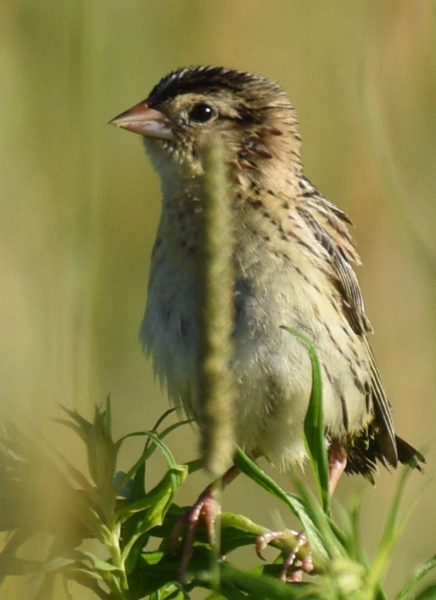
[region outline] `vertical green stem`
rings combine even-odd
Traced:
[[[219,137],[211,137],[204,148],[203,155],[204,174],[202,184],[202,198],[203,218],[201,229],[202,237],[201,278],[201,360],[199,376],[200,414],[202,441],[202,453],[204,464],[210,473],[218,478],[231,466],[234,449],[234,424],[233,405],[236,388],[234,375],[230,367],[230,362],[233,355],[234,304],[233,297],[234,270],[233,265],[233,215],[227,178],[223,144]]]

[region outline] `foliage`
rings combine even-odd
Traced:
[[[74,430],[86,447],[89,473],[88,477],[67,461],[54,455],[40,442],[11,427],[3,431],[1,456],[0,527],[9,534],[0,556],[1,581],[7,576],[39,576],[39,584],[33,600],[50,598],[56,577],[63,578],[67,589],[72,580],[92,590],[98,598],[132,600],[144,598],[156,600],[189,598],[192,590],[201,587],[212,591],[209,598],[236,600],[254,598],[382,600],[386,598],[380,584],[399,531],[398,505],[408,472],[403,473],[376,556],[370,564],[361,545],[358,524],[358,507],[342,515],[340,528],[322,506],[324,491],[320,490],[320,500],[314,498],[306,486],[297,481],[298,496],[286,492],[239,449],[234,462],[253,483],[284,503],[299,520],[308,540],[316,577],[309,576],[306,583],[283,583],[278,580],[284,556],[296,549],[295,569],[308,553],[308,546],[302,546],[290,530],[270,544],[279,550],[279,557],[271,564],[263,564],[249,571],[235,567],[230,559],[217,561],[204,530],[200,527],[189,569],[189,583],[183,586],[176,581],[180,557],[171,553],[169,539],[174,525],[185,511],[173,501],[177,491],[191,473],[200,468],[199,461],[179,465],[163,439],[182,423],[162,427],[171,410],[163,416],[152,430],[132,433],[116,441],[112,439],[110,401],[103,409],[97,408],[92,423],[71,410],[62,423]],[[221,517],[221,546],[219,555],[231,555],[235,549],[256,543],[258,537],[269,531],[240,514],[223,513]],[[395,600],[404,600],[414,597],[423,600],[434,597],[435,584],[430,585],[417,596],[413,595],[424,576],[436,566],[436,556],[417,569]],[[145,441],[143,452],[126,473],[116,471],[119,452],[125,440],[141,435]],[[51,535],[52,542],[47,557],[35,559],[22,558],[21,548],[40,531]],[[159,482],[150,489],[147,484],[147,467],[157,450],[164,457],[167,467]],[[318,481],[319,463],[326,459],[319,456],[316,433],[307,439],[313,460],[315,477]],[[48,497],[43,488],[35,485],[35,476],[56,484]],[[88,539],[99,540],[99,550],[87,549]]]

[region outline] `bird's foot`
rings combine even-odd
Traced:
[[[215,498],[215,489],[210,485],[199,497],[197,501],[193,506],[175,525],[171,534],[170,547],[173,553],[176,553],[181,543],[182,532],[186,529],[186,534],[183,543],[182,555],[178,572],[178,580],[184,585],[187,581],[187,570],[193,554],[196,533],[201,520],[204,520],[210,545],[213,547],[216,541],[216,535],[215,524],[217,516],[220,514],[220,507]]]
[[[171,534],[170,543],[170,548],[175,555],[181,543],[182,532],[186,529],[186,534],[183,544],[182,556],[178,572],[178,580],[184,585],[187,581],[187,572],[189,564],[193,554],[196,533],[201,520],[203,519],[206,525],[207,536],[211,547],[214,547],[217,539],[215,525],[217,516],[221,513],[220,506],[216,498],[217,484],[212,484],[205,489],[191,509],[176,523]],[[221,490],[228,486],[239,474],[239,468],[234,465],[226,471],[217,487]]]
[[[311,556],[308,552],[301,556],[300,550],[308,545],[307,539],[304,533],[291,530],[269,532],[258,537],[256,544],[256,551],[259,557],[263,559],[261,552],[266,546],[272,542],[280,540],[288,540],[292,536],[295,540],[295,545],[285,558],[281,572],[279,576],[280,581],[285,582],[302,582],[303,573],[311,573],[314,569]]]

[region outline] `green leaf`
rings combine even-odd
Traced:
[[[205,600],[245,600],[246,596],[236,590],[235,589],[236,594],[232,594],[232,593],[231,589],[226,595],[224,595],[214,592],[205,598]]]
[[[111,432],[111,406],[108,398],[105,409],[95,406],[94,418],[92,422],[85,419],[75,411],[64,408],[71,420],[57,420],[75,431],[85,444],[87,452],[88,465],[90,474],[100,492],[101,506],[104,513],[110,514],[114,499],[113,480],[115,472],[119,444],[114,443]]]
[[[401,474],[400,480],[395,491],[393,499],[391,503],[389,512],[377,552],[369,573],[368,582],[369,589],[378,587],[380,581],[383,576],[389,562],[395,543],[399,536],[402,524],[399,518],[399,511],[400,501],[404,492],[405,483],[412,470],[410,467],[406,467]]]
[[[285,326],[280,327],[299,339],[307,346],[312,367],[312,389],[307,412],[304,423],[304,435],[306,448],[312,465],[319,491],[323,507],[326,513],[330,514],[329,473],[328,458],[326,448],[325,434],[323,418],[322,385],[321,369],[314,344],[309,338],[294,329],[290,329]]]
[[[134,500],[138,499],[146,493],[145,484],[145,465],[157,447],[152,441],[146,430],[139,432],[134,432],[125,435],[120,438],[117,443],[118,447],[128,439],[139,436],[147,438],[142,454],[138,460],[133,465],[117,482],[116,489],[121,490],[129,483],[131,483],[131,494],[130,498]],[[173,408],[166,411],[157,421],[151,430],[161,441],[173,431],[182,426],[192,421],[190,420],[180,421],[173,424],[168,427],[162,432],[158,433],[158,428],[168,416],[172,414],[177,409]]]
[[[65,584],[69,581],[73,580],[89,590],[92,590],[96,597],[106,600],[113,600],[113,596],[104,591],[100,586],[103,580],[101,576],[93,570],[77,568],[66,573],[63,576]],[[47,598],[52,598],[52,595],[42,594],[37,600],[47,600]],[[68,596],[69,599],[73,600],[71,596]]]
[[[28,541],[32,534],[25,530],[15,530],[4,543],[4,547],[0,555],[0,584],[7,575],[22,574],[38,570],[41,563],[38,561],[31,561],[17,558],[15,555],[19,548]]]
[[[156,594],[156,597],[151,600],[189,600],[189,596],[181,586],[180,584],[176,583],[170,583],[161,587]]]
[[[220,550],[222,554],[227,555],[234,550],[240,547],[248,545],[255,544],[259,536],[264,535],[270,530],[255,523],[243,515],[231,513],[223,513],[220,518],[221,530],[221,545]]]
[[[141,560],[129,579],[129,585],[131,592],[133,598],[143,598],[150,594],[171,583],[177,584],[177,575],[181,558],[159,551],[145,552],[141,555]],[[199,553],[197,548],[195,548],[193,558],[190,566],[199,566],[200,563],[204,568],[207,563],[209,553],[201,549],[202,559],[198,562]]]
[[[240,571],[224,563],[221,567],[220,579],[223,585],[227,585],[240,590],[245,591],[250,599],[269,600],[290,600],[302,598],[306,600],[319,600],[319,596],[310,593],[307,586],[303,584],[286,584],[282,583],[275,578],[264,575],[259,575],[255,573],[249,573]]]
[[[109,571],[116,571],[120,569],[109,562],[103,560],[92,552],[83,550],[81,553],[82,555],[90,560],[95,570],[100,572]]]
[[[396,595],[395,600],[406,600],[410,595],[416,588],[425,576],[436,567],[436,554],[428,560],[417,567],[412,577],[398,594]],[[436,591],[436,585],[435,588]],[[435,596],[436,599],[436,593]]]
[[[416,596],[415,600],[436,600],[436,584],[432,584],[432,585],[428,587],[424,590],[417,596]]]
[[[327,558],[328,555],[326,551],[322,540],[313,521],[302,502],[298,497],[286,492],[253,461],[240,449],[236,449],[234,460],[239,469],[259,485],[274,496],[281,500],[297,517],[301,523],[305,533],[308,538],[312,551],[322,557]]]
[[[312,495],[307,487],[299,480],[295,478],[295,483],[301,495],[301,499],[305,509],[306,513],[322,542],[324,558],[333,558],[341,555],[345,555],[345,542],[344,535],[337,525],[333,521],[330,516],[323,509],[319,503]],[[312,545],[309,532],[308,534],[309,542]]]
[[[24,575],[40,571],[43,565],[42,561],[31,560],[15,557],[17,556],[11,556],[4,560],[0,560],[0,571],[1,577],[0,581],[4,576],[11,575]]]
[[[166,513],[173,498],[177,490],[187,477],[187,467],[180,465],[176,465],[167,472],[159,483],[142,499],[129,504],[116,513],[116,518],[118,522],[122,523],[137,513],[147,512],[146,516],[141,518],[138,522],[137,533],[144,533],[150,529],[162,524]]]
[[[229,600],[241,600],[247,593],[247,598],[255,600],[290,600],[304,597],[307,600],[319,600],[319,597],[308,593],[308,586],[302,584],[286,585],[278,581],[276,577],[240,571],[224,563],[219,565],[221,586],[221,594]],[[141,590],[144,596],[160,588],[169,582],[176,579],[180,559],[161,553],[143,553],[143,563],[142,568],[137,570],[135,580],[141,582]],[[189,566],[190,588],[199,587],[212,588],[212,575],[210,568],[211,552],[204,547],[194,546],[194,553]],[[134,598],[143,596],[137,596],[131,593]]]

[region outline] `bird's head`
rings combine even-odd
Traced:
[[[247,185],[254,181],[259,184],[274,164],[284,164],[288,172],[301,169],[299,155],[300,143],[295,112],[289,100],[279,85],[263,77],[221,67],[206,67],[199,66],[178,69],[165,77],[154,87],[147,99],[111,120],[112,124],[144,136],[145,144],[155,166],[163,179],[175,170],[187,180],[202,174],[201,150],[206,140],[212,135],[221,135],[224,144],[229,165],[241,184]]]

